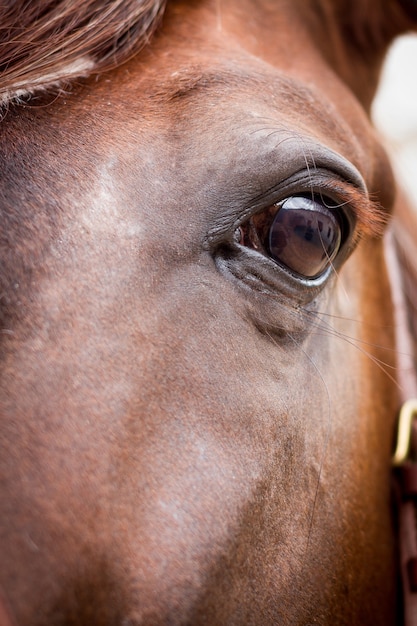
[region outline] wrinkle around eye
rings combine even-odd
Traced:
[[[230,281],[242,294],[241,302],[250,320],[261,333],[271,338],[275,337],[279,338],[280,343],[291,340],[291,334],[297,333],[301,341],[303,336],[311,331],[311,312],[323,306],[323,299],[328,297],[322,287],[327,281],[327,277],[323,276],[307,285],[301,281],[295,282],[287,272],[262,255],[250,249],[244,250],[238,245],[234,253],[231,257],[228,251],[219,254],[215,259],[216,266],[220,274]]]

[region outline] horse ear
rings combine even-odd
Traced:
[[[400,266],[403,288],[407,310],[407,314],[414,347],[414,361],[417,372],[417,211],[413,209],[400,192],[395,214],[393,228],[398,258]]]

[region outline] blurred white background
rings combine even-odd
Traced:
[[[385,139],[385,143],[396,171],[397,178],[406,190],[417,210],[417,35],[410,35],[397,40],[392,47],[384,68],[381,85],[373,107],[373,118],[376,126]]]

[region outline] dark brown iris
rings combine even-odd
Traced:
[[[240,244],[246,246],[268,255],[277,263],[287,268],[293,273],[306,278],[315,278],[324,273],[331,264],[340,249],[342,238],[341,225],[336,210],[323,201],[301,196],[293,196],[278,204],[273,205],[262,212],[254,216],[240,228]]]

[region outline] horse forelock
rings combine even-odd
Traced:
[[[59,85],[63,82],[79,77],[85,77],[94,72],[100,72],[119,65],[146,45],[159,22],[167,0],[65,0],[51,1],[33,0],[29,3],[25,0],[10,0],[0,5],[0,106],[12,100],[26,97],[36,91]]]

